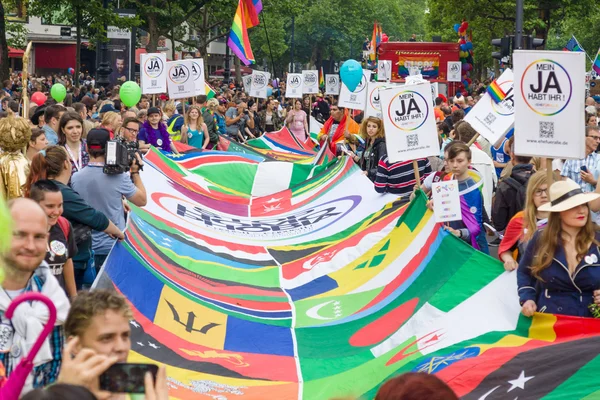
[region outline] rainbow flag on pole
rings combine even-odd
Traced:
[[[325,86],[324,80],[323,67],[321,67],[319,71],[319,88],[321,88]]]
[[[596,76],[600,76],[600,48],[592,65],[592,70],[598,75]]]
[[[497,103],[501,102],[506,96],[506,94],[501,88],[498,84],[496,80],[494,80],[487,88],[487,93],[491,96],[493,100]]]
[[[258,25],[259,23],[258,15],[262,10],[262,4],[261,0],[239,0],[238,5],[229,36],[228,45],[232,50],[240,59],[245,65],[249,65],[255,62],[248,34],[248,29]]]

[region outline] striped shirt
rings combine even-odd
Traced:
[[[45,387],[55,382],[58,376],[60,369],[62,357],[62,351],[64,344],[64,332],[62,324],[61,326],[55,326],[48,339],[53,357],[51,361],[33,368],[33,388],[36,389]],[[17,365],[16,360],[11,354],[10,349],[6,352],[0,352],[0,362],[4,365],[7,377],[9,377]],[[41,292],[41,289],[45,282],[42,276],[34,274],[23,292]],[[10,320],[5,317],[5,310],[0,310],[0,326],[6,326],[13,330]],[[9,333],[9,330],[4,330],[3,334]],[[9,343],[13,341],[11,337]]]
[[[595,186],[582,180],[580,174],[582,165],[586,167],[588,172],[592,174],[597,181],[600,176],[600,155],[594,152],[593,152],[583,159],[575,160],[567,160],[564,164],[561,172],[561,176],[569,178],[576,182],[584,192],[595,192]]]
[[[379,193],[385,193],[385,192],[402,196],[407,196],[412,193],[416,182],[412,161],[397,162],[390,164],[388,157],[386,156],[379,161],[375,180],[375,190]],[[418,165],[421,183],[432,171],[429,160],[424,158],[418,160]]]

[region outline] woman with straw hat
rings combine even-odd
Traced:
[[[600,194],[583,192],[578,184],[569,179],[553,183],[549,191],[550,202],[539,206],[538,211],[550,212],[546,228],[536,233],[528,246],[524,255],[519,264],[517,274],[518,290],[523,315],[530,317],[535,311],[547,313],[587,317],[593,316],[588,306],[592,304],[600,304],[600,235],[592,221],[588,203],[599,198]]]

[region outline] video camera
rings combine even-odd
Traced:
[[[139,145],[137,141],[128,142],[123,138],[116,138],[118,139],[111,140],[106,143],[106,159],[103,171],[107,175],[121,174],[129,171],[131,166],[136,160],[136,154],[141,154],[139,150]]]

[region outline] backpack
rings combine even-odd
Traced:
[[[515,201],[517,210],[523,210],[525,205],[527,183],[526,181],[524,185],[515,179],[511,177],[506,177],[503,181],[515,190],[517,194]]]
[[[69,221],[65,218],[61,216],[60,215],[57,222],[62,231],[64,235],[66,240],[68,241],[69,236],[71,228]]]

